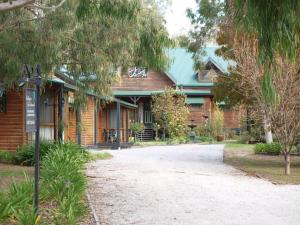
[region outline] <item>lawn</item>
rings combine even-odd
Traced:
[[[254,152],[254,145],[240,144],[235,143],[231,142],[225,144],[224,158],[224,162],[237,168],[243,171],[252,176],[257,176],[270,181],[277,184],[300,184],[300,156],[292,156],[291,173],[292,174],[288,176],[284,175],[284,161],[283,156],[277,156],[255,155]]]
[[[166,145],[168,144],[167,141],[145,141],[141,142],[143,141],[138,141],[134,143],[134,146],[146,147],[149,146],[157,146]]]
[[[1,191],[7,189],[10,184],[14,181],[18,182],[25,179],[25,174],[30,177],[31,176],[33,176],[33,168],[31,167],[26,167],[13,165],[0,163],[0,189]]]

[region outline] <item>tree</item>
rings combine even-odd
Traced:
[[[235,61],[234,47],[234,43],[238,40],[244,37],[242,32],[236,27],[233,10],[233,6],[230,5],[230,1],[224,3],[223,1],[211,1],[203,0],[199,2],[199,8],[192,16],[201,19],[192,20],[195,30],[192,34],[193,39],[190,45],[197,47],[191,50],[197,60],[197,55],[201,55],[208,39],[215,38],[220,47],[220,48],[216,50],[216,54],[225,58],[226,59]],[[241,75],[230,71],[230,75],[219,75],[216,82],[216,86],[213,88],[214,98],[217,102],[223,101],[230,107],[234,107],[242,105],[246,108],[247,114],[247,124],[249,125],[250,118],[249,117],[249,109],[255,104],[255,100],[249,92],[246,96],[243,90],[239,89],[239,85],[241,81]],[[270,119],[267,118],[263,119],[265,138],[268,143],[271,143],[273,139],[270,124]],[[213,9],[211,13],[198,14],[202,11],[201,10]],[[200,27],[200,32],[195,28]],[[196,64],[200,64],[196,60]],[[250,126],[248,126],[248,127],[250,131]]]
[[[93,85],[94,92],[100,96],[109,94],[111,84],[116,78],[116,68],[134,65],[148,67],[152,69],[162,68],[167,64],[167,60],[164,49],[172,44],[163,25],[163,19],[156,10],[149,10],[141,0],[90,0],[86,1],[80,0],[68,0],[54,11],[45,9],[41,7],[36,8],[24,7],[0,14],[1,25],[0,30],[0,82],[12,87],[20,75],[20,70],[23,64],[41,64],[44,78],[52,72],[63,69],[69,76],[73,78],[79,88],[79,92],[84,92]],[[43,1],[53,5],[62,1]],[[35,4],[41,2],[36,0]]]
[[[278,140],[283,147],[283,152],[286,164],[285,165],[285,173],[290,175],[290,153],[292,148],[296,141],[296,139],[300,132],[300,119],[299,114],[300,100],[299,89],[300,85],[299,70],[299,63],[291,63],[288,58],[277,54],[271,67],[267,69],[257,61],[258,54],[258,41],[254,36],[250,37],[246,35],[242,42],[237,42],[234,46],[234,53],[238,65],[235,70],[241,77],[239,84],[239,89],[243,91],[243,94],[252,98],[256,101],[252,106],[252,110],[258,118],[264,121],[264,126],[271,130],[270,124]]]
[[[221,0],[196,0],[198,7],[195,12],[191,9],[187,9],[187,15],[190,19],[193,26],[193,29],[189,32],[190,42],[188,48],[191,53],[192,51],[196,69],[201,65],[202,56],[204,53],[204,48],[208,42],[214,41],[216,36],[218,32],[218,25],[224,18],[225,3]]]
[[[50,6],[45,4],[45,1],[42,5],[43,1],[31,0],[18,0],[10,1],[12,0],[8,1],[7,1],[0,3],[0,12],[8,11],[13,10],[17,10],[15,9],[26,7],[43,9],[52,10],[52,11],[62,6],[63,4],[66,0],[60,0],[60,2],[55,5],[54,4]],[[47,4],[50,1],[46,1]]]
[[[255,33],[258,39],[259,55],[260,63],[268,67],[277,54],[286,55],[288,59],[294,62],[296,61],[299,55],[300,43],[299,37],[300,27],[300,22],[297,18],[300,13],[300,2],[296,0],[266,0],[262,1],[258,0],[231,0],[229,2],[235,23],[242,32]]]
[[[164,137],[167,132],[170,139],[184,135],[187,129],[187,122],[189,113],[189,109],[186,104],[186,96],[182,94],[178,94],[175,90],[171,88],[167,88],[163,93],[152,96],[152,110],[156,123],[160,125],[164,132]]]

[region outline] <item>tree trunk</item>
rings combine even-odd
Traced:
[[[263,125],[264,123],[264,130],[266,143],[270,144],[271,143],[273,142],[273,137],[271,129],[271,123],[269,119],[269,117],[268,119],[266,114],[264,117]]]
[[[290,153],[286,153],[284,154],[285,164],[285,173],[286,175],[290,175]]]

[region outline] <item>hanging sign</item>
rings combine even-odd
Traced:
[[[26,132],[36,132],[36,91],[33,89],[25,89],[25,118]]]

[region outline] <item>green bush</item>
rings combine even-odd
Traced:
[[[77,220],[85,211],[85,203],[82,201],[86,187],[86,177],[83,171],[84,164],[90,159],[88,152],[80,146],[70,143],[66,143],[64,144],[59,144],[49,152],[42,162],[41,180],[45,190],[45,199],[55,200],[58,206],[57,212],[53,215],[56,224],[75,224]]]
[[[278,155],[280,154],[282,150],[282,146],[278,143],[274,142],[270,144],[262,143],[260,143],[256,144],[254,150],[256,155],[257,154],[263,154],[274,155]]]
[[[14,156],[14,158],[13,160],[15,164],[28,166],[32,166],[34,165],[34,161],[35,145],[33,144],[27,144],[29,145],[25,145],[19,148]],[[42,141],[40,144],[40,159],[43,160],[43,159],[51,149],[52,149],[57,145],[53,142],[47,141]]]
[[[14,163],[15,155],[15,153],[14,152],[6,151],[0,151],[0,163],[10,163],[10,164]]]
[[[210,136],[197,136],[195,140],[196,140],[197,143],[197,141],[204,142],[213,142],[214,140],[214,138]]]
[[[24,181],[20,183],[16,183],[14,182],[10,187],[7,193],[0,193],[0,224],[4,223],[4,225],[6,221],[10,219],[20,219],[19,223],[22,224],[26,224],[26,223],[20,223],[27,218],[23,217],[26,213],[25,212],[28,208],[32,209],[34,207],[32,206],[33,200],[33,190],[34,185],[33,184],[33,180],[32,180],[27,177],[26,177],[25,181]]]
[[[244,132],[243,134],[239,136],[238,141],[239,144],[248,144],[250,142],[251,138],[251,137],[248,132]]]

